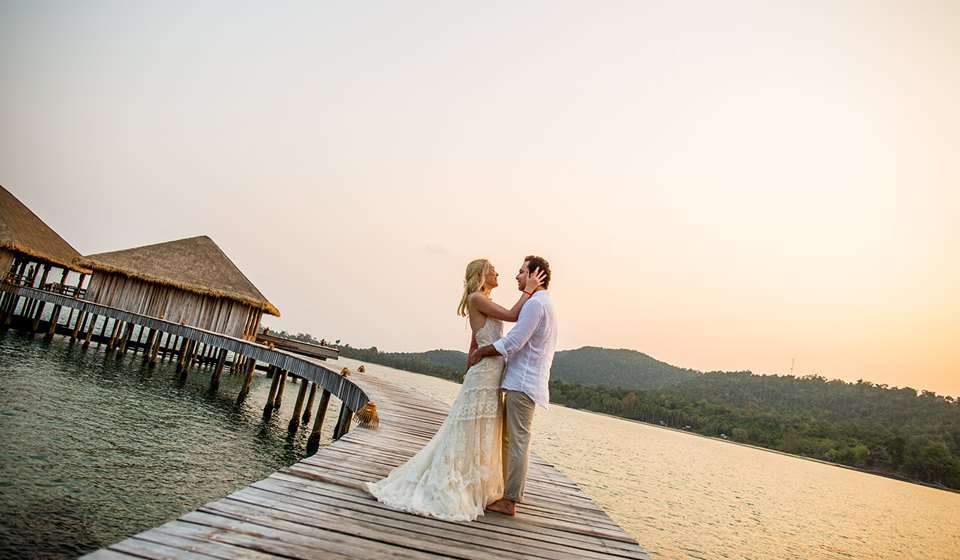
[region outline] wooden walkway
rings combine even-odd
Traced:
[[[356,373],[349,378],[377,404],[381,422],[377,430],[354,428],[350,433],[297,464],[165,524],[85,556],[96,560],[248,558],[255,560],[337,558],[407,558],[414,559],[445,558],[507,560],[525,558],[564,559],[648,559],[648,555],[571,481],[550,465],[532,456],[525,501],[517,518],[490,513],[471,523],[439,521],[388,509],[359,488],[361,483],[383,477],[394,467],[403,463],[426,443],[445,418],[447,407],[435,400],[376,377]]]

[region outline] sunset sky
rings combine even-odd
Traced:
[[[662,2],[344,3],[24,2],[2,1],[0,13],[0,182],[84,254],[208,234],[284,314],[268,326],[399,352],[467,346],[468,324],[455,315],[466,261],[488,256],[503,274],[495,299],[507,305],[518,295],[512,278],[524,255],[535,252],[551,260],[563,350],[588,345],[637,349],[680,367],[773,373],[813,374],[960,393],[960,2]]]

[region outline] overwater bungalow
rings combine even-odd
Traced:
[[[82,285],[87,270],[75,261],[81,256],[71,245],[6,189],[0,185],[0,278],[4,283],[38,288],[77,296],[78,287]],[[24,302],[20,314],[28,319],[41,317],[45,303],[22,298],[3,292],[0,302],[0,316],[5,324],[19,303]],[[71,270],[81,274],[77,285],[67,286],[67,279]]]
[[[45,284],[48,279],[57,279],[57,275],[48,274],[54,269],[63,277],[68,271],[85,272],[85,269],[74,261],[81,256],[72,246],[6,189],[0,185],[0,273],[9,278],[10,272],[17,276],[25,276],[30,271],[30,276],[35,282],[42,277]]]
[[[94,271],[84,298],[89,301],[140,314],[248,340],[254,340],[263,314],[279,316],[279,311],[247,278],[213,240],[205,235],[117,251],[83,256],[77,261],[79,265]]]

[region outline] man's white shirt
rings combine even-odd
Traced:
[[[525,303],[520,312],[518,321],[508,334],[492,344],[499,354],[505,358],[506,370],[501,385],[502,389],[524,392],[538,405],[545,408],[549,405],[549,380],[558,334],[557,320],[552,302],[548,291],[542,290],[537,292]]]

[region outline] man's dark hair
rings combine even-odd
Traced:
[[[529,273],[533,273],[538,268],[545,273],[542,288],[549,288],[551,277],[551,273],[550,266],[547,260],[538,256],[531,255],[525,257],[524,261],[527,265],[527,269]]]

